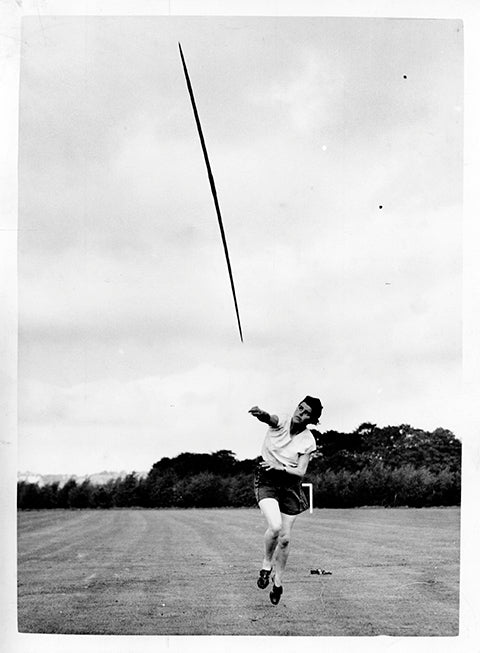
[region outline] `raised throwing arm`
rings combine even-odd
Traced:
[[[272,427],[278,426],[279,420],[278,416],[274,415],[271,415],[267,412],[261,409],[257,406],[253,406],[248,412],[258,419],[258,420],[267,424]]]

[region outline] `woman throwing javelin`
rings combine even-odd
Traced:
[[[301,484],[309,463],[310,455],[316,450],[316,442],[311,432],[305,428],[309,424],[317,424],[323,409],[319,399],[308,396],[297,406],[292,416],[282,416],[272,415],[256,406],[248,410],[252,415],[269,426],[262,447],[262,460],[255,471],[254,486],[256,499],[268,525],[264,539],[265,553],[257,584],[262,590],[268,586],[271,573],[273,584],[270,594],[270,599],[273,605],[277,605],[283,592],[282,579],[289,551],[290,534],[297,515],[308,508],[308,503]]]

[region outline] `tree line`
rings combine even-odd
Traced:
[[[314,507],[344,508],[369,505],[413,507],[459,505],[461,494],[461,443],[451,431],[441,428],[428,432],[407,425],[379,427],[371,423],[364,423],[351,433],[312,431],[317,442],[317,451],[313,454],[305,481],[313,483]],[[253,472],[260,458],[240,460],[229,449],[210,453],[182,453],[173,458],[165,457],[155,462],[145,478],[134,472],[101,485],[94,485],[88,479],[80,483],[71,478],[62,486],[54,482],[43,486],[22,481],[17,486],[18,509],[62,508],[67,509],[139,507],[158,508],[252,507],[256,505],[253,489]]]

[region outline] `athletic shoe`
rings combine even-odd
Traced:
[[[259,577],[257,580],[257,585],[260,589],[264,589],[268,586],[271,572],[271,570],[261,569],[259,573]]]
[[[270,600],[273,605],[277,605],[279,602],[283,591],[283,587],[279,586],[273,585],[269,597],[270,595]]]

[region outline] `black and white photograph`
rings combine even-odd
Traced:
[[[16,624],[19,635],[156,636],[275,636],[293,642],[295,638],[435,638],[436,642],[460,637],[460,563],[465,451],[464,306],[465,24],[460,11],[450,17],[346,15],[245,15],[226,12],[128,15],[86,12],[26,12],[20,22],[18,97],[17,366],[15,494]]]

